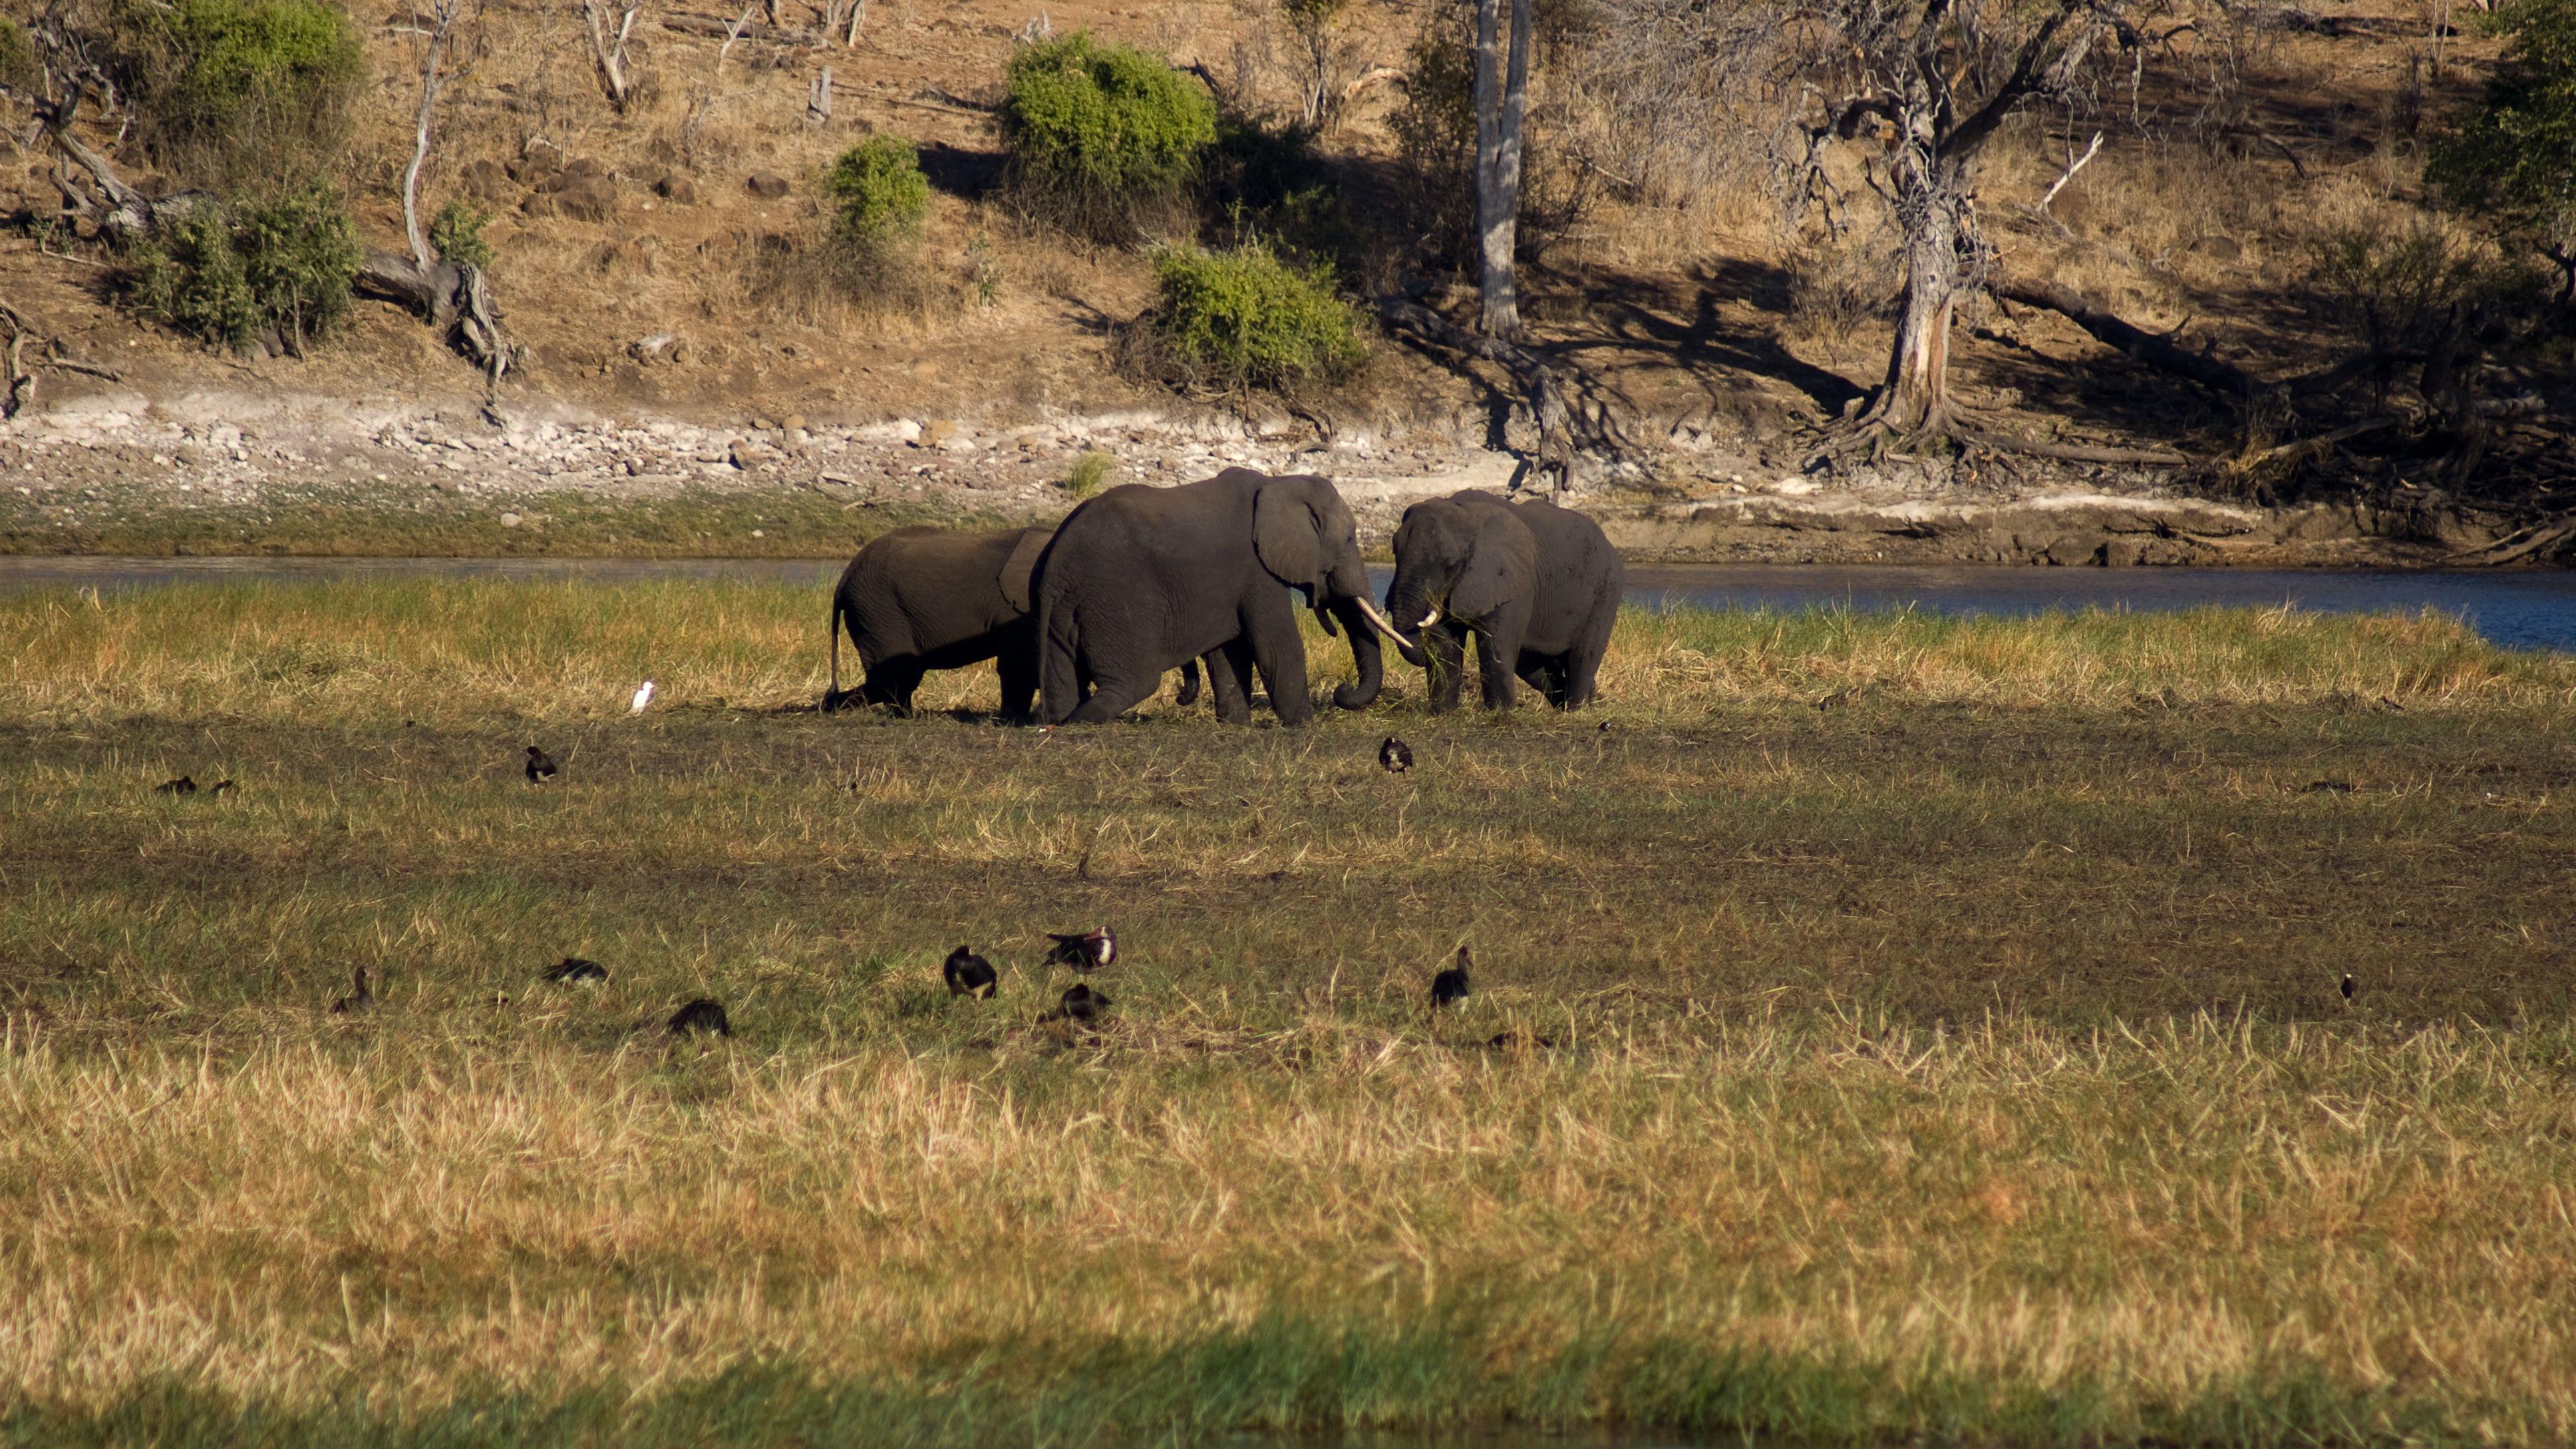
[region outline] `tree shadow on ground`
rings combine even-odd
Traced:
[[[1775,323],[1748,324],[1724,316],[1723,304],[1730,297],[1768,318],[1786,317],[1790,294],[1789,275],[1778,266],[1736,258],[1723,258],[1699,266],[1681,281],[1601,268],[1564,279],[1602,334],[1597,340],[1573,339],[1556,344],[1551,350],[1572,360],[1605,353],[1600,365],[1615,366],[1619,354],[1649,353],[1694,376],[1712,403],[1739,389],[1726,386],[1726,374],[1744,374],[1781,382],[1804,394],[1824,418],[1837,417],[1866,390],[1848,378],[1796,356],[1781,343]]]

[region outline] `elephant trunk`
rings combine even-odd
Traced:
[[[1335,689],[1334,702],[1338,707],[1353,710],[1367,708],[1380,695],[1383,679],[1382,648],[1371,623],[1382,623],[1365,594],[1334,600],[1330,609],[1339,616],[1351,646],[1357,671],[1356,681]]]
[[[1426,612],[1430,615],[1416,629],[1424,627],[1437,619],[1437,610],[1425,610],[1424,597],[1428,591],[1424,582],[1418,575],[1409,577],[1401,567],[1390,588],[1387,613],[1400,620]],[[1428,660],[1418,637],[1408,637],[1399,626],[1389,624],[1388,630],[1405,662],[1414,667],[1428,667]]]

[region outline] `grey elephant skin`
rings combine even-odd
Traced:
[[[1484,703],[1490,708],[1512,708],[1516,675],[1561,710],[1591,702],[1624,587],[1624,562],[1596,523],[1580,514],[1539,501],[1513,503],[1493,494],[1470,490],[1408,508],[1393,542],[1396,565],[1386,609],[1398,629],[1419,632],[1412,644],[1399,647],[1407,662],[1426,668],[1431,708],[1446,712],[1459,704],[1466,641],[1475,638]]]
[[[1336,692],[1336,703],[1356,709],[1375,697],[1381,680],[1381,650],[1365,612],[1374,606],[1357,540],[1355,518],[1332,485],[1320,477],[1229,469],[1210,479],[1170,488],[1127,485],[1105,491],[1070,514],[1040,560],[1036,584],[1042,718],[1050,724],[1099,722],[1115,718],[1151,694],[1168,668],[1205,655],[1218,716],[1233,723],[1248,723],[1252,669],[1259,668],[1278,719],[1291,727],[1310,721],[1304,648],[1289,591],[1299,591],[1327,631],[1349,635],[1359,679]]]
[[[1054,530],[1042,527],[971,533],[917,526],[894,530],[864,545],[847,566],[834,592],[831,619],[831,680],[823,705],[828,712],[851,700],[908,711],[924,673],[997,660],[1004,715],[1026,717],[1036,691],[1032,573]],[[839,684],[839,641],[845,627],[866,674],[859,689],[844,693]]]
[[[972,533],[918,525],[891,531],[860,548],[834,590],[830,632],[831,675],[822,708],[833,712],[853,700],[908,712],[924,673],[996,660],[1005,717],[1026,719],[1037,691],[1036,629],[1032,607],[1033,569],[1056,530],[1049,526]],[[859,690],[840,689],[839,644],[845,628],[866,672]],[[1187,706],[1195,701],[1199,685],[1196,662],[1186,664],[1178,703]]]

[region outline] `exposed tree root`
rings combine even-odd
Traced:
[[[1535,353],[1512,343],[1470,332],[1429,308],[1395,296],[1374,299],[1375,310],[1388,327],[1421,343],[1498,364],[1511,374],[1539,427],[1540,443],[1533,470],[1549,478],[1552,489],[1559,492],[1570,486],[1573,455],[1577,449],[1604,455],[1616,454],[1616,443],[1601,429],[1569,409],[1553,369]]]

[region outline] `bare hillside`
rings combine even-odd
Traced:
[[[610,103],[579,5],[493,2],[459,27],[422,194],[488,209],[489,288],[524,358],[497,386],[398,306],[366,301],[345,331],[297,357],[208,347],[118,304],[119,255],[66,207],[55,155],[19,152],[0,173],[0,290],[44,354],[92,367],[39,369],[37,403],[0,433],[11,546],[81,545],[37,495],[53,486],[158,491],[196,467],[237,466],[217,488],[401,483],[426,449],[495,429],[544,463],[524,483],[623,493],[763,480],[936,500],[944,483],[1004,512],[1059,508],[1066,460],[1101,448],[1144,478],[1234,458],[1380,480],[1386,502],[1458,481],[1502,481],[1534,439],[1510,374],[1388,334],[1358,378],[1322,396],[1186,397],[1119,368],[1117,338],[1155,295],[1145,249],[1095,245],[1023,218],[1000,193],[999,77],[1021,37],[1080,28],[1163,52],[1247,114],[1284,119],[1297,111],[1296,35],[1275,6],[869,6],[846,44],[847,14],[788,2],[734,16],[660,5],[637,11],[625,107]],[[1993,510],[2041,496],[2157,497],[2265,519],[2242,536],[2139,525],[2164,541],[2096,562],[2277,557],[2276,544],[2434,558],[2517,536],[2576,474],[2566,340],[2494,364],[2486,394],[2512,401],[2475,468],[2436,478],[2403,448],[2264,432],[2170,363],[2123,355],[2074,309],[2008,298],[2069,297],[2176,355],[2268,380],[2324,369],[2362,344],[2352,286],[2320,263],[2335,239],[2427,225],[2420,165],[2427,128],[2475,93],[2496,42],[2467,27],[2437,37],[2414,5],[2266,9],[2229,37],[2180,34],[2088,113],[2035,105],[2018,114],[1979,181],[1992,286],[1962,314],[1952,342],[1955,390],[2023,448],[1836,456],[1820,443],[1885,370],[1894,285],[1880,229],[1820,230],[1768,188],[1761,156],[1695,116],[1673,117],[1690,163],[1588,97],[1583,43],[1542,52],[1538,83],[1558,174],[1584,178],[1574,215],[1532,259],[1522,280],[1535,341],[1604,445],[1576,479],[1599,507],[1628,514],[1640,549],[1704,555],[2053,558],[2051,539],[1996,524]],[[1356,5],[1335,31],[1336,114],[1314,145],[1350,238],[1341,273],[1354,296],[1403,296],[1471,321],[1472,282],[1410,226],[1412,174],[1394,128],[1432,7]],[[816,178],[856,138],[886,132],[916,140],[934,192],[917,275],[899,297],[835,294],[795,261],[822,224]],[[416,137],[422,19],[403,9],[361,12],[369,74],[343,168],[367,240],[397,246],[399,179]],[[215,429],[267,426],[275,456],[209,446]],[[93,120],[82,133],[112,156],[118,136]],[[1845,188],[1867,204],[1866,177],[1844,162]]]

